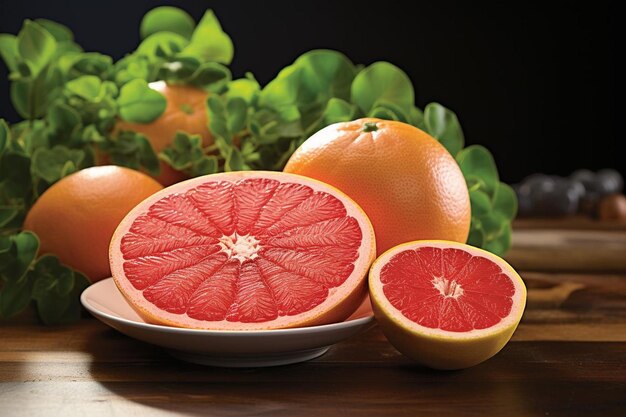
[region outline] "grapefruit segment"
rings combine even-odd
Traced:
[[[375,315],[388,339],[399,351],[425,365],[442,369],[457,369],[475,365],[493,356],[508,342],[520,320],[525,306],[526,290],[523,282],[517,273],[502,259],[488,252],[460,243],[445,241],[416,241],[397,246],[384,253],[372,265],[369,278],[370,297]]]
[[[111,242],[110,259],[113,276],[119,289],[133,307],[150,322],[190,328],[235,330],[284,328],[328,323],[346,318],[359,306],[366,293],[365,277],[375,254],[375,242],[372,226],[359,206],[338,190],[318,181],[292,174],[261,172],[235,172],[199,177],[170,187],[139,204],[120,224]]]

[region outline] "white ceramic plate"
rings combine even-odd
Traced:
[[[350,337],[371,325],[374,321],[369,306],[364,304],[345,322],[302,328],[256,331],[219,331],[188,329],[165,326],[146,323],[126,301],[117,288],[111,277],[91,285],[81,294],[81,301],[84,307],[102,322],[131,337],[166,348],[174,357],[191,362],[214,366],[237,367],[257,367],[289,364],[313,359],[323,354],[334,344]]]

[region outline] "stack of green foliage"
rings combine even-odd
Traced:
[[[251,73],[234,81],[227,66],[233,58],[233,45],[211,10],[197,23],[184,11],[171,7],[159,7],[147,13],[140,26],[142,41],[135,51],[115,63],[111,57],[95,52],[84,52],[66,26],[45,19],[27,20],[18,35],[0,34],[0,54],[10,71],[12,104],[24,120],[11,126],[0,120],[0,317],[12,317],[34,301],[44,323],[64,323],[76,320],[80,315],[78,296],[89,282],[83,275],[60,264],[54,256],[36,257],[39,243],[35,234],[21,230],[24,217],[34,202],[50,185],[67,175],[94,164],[96,150],[109,154],[113,163],[158,174],[160,160],[192,176],[224,171],[256,169],[281,169],[293,151],[312,134],[327,125],[366,116],[397,120],[415,125],[438,139],[458,161],[469,187],[473,214],[469,243],[501,255],[510,247],[511,221],[516,214],[517,202],[511,188],[500,182],[493,158],[484,147],[474,145],[464,148],[464,137],[455,113],[436,103],[427,104],[423,111],[415,106],[414,86],[402,70],[387,62],[377,62],[366,67],[354,64],[339,52],[317,49],[301,56],[264,87],[260,86]],[[179,132],[170,147],[156,155],[145,136],[132,132],[116,132],[114,126],[117,119],[146,124],[159,117],[166,108],[166,99],[147,84],[157,80],[195,86],[210,92],[207,109],[215,144],[203,149],[200,137]]]

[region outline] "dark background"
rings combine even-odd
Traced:
[[[376,2],[369,6],[363,1],[135,1],[92,1],[0,0],[0,32],[17,33],[24,19],[43,17],[61,22],[72,29],[78,42],[88,51],[98,51],[119,58],[136,47],[139,40],[138,30],[142,15],[152,7],[165,4],[178,5],[199,20],[206,8],[213,8],[235,45],[235,58],[231,67],[236,78],[251,70],[262,84],[272,79],[280,69],[292,62],[300,54],[315,47],[341,50],[356,63],[369,64],[378,60],[390,61],[406,71],[415,85],[418,106],[436,100],[456,111],[462,123],[468,143],[482,143],[494,153],[503,181],[514,182],[533,172],[565,174],[582,167],[594,169],[613,167],[625,174],[624,158],[617,149],[616,86],[616,47],[615,8],[611,2],[585,2],[585,7],[563,2],[530,4],[524,1],[507,4],[454,1]],[[17,119],[9,100],[6,68],[0,64],[0,116],[13,121]]]

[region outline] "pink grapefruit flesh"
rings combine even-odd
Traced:
[[[356,310],[366,294],[365,276],[375,254],[375,243],[372,226],[360,207],[339,190],[318,181],[291,174],[252,171],[218,174],[192,179],[167,188],[141,203],[121,222],[112,239],[110,249],[111,270],[117,286],[132,306],[150,322],[182,327],[223,330],[256,330],[307,326],[343,320]]]
[[[453,242],[441,241],[415,241],[392,248],[375,261],[370,272],[370,295],[375,314],[386,336],[398,350],[424,364],[435,368],[450,369],[464,368],[481,362],[496,354],[509,340],[520,320],[525,306],[526,290],[523,282],[517,273],[501,258],[477,248]]]

